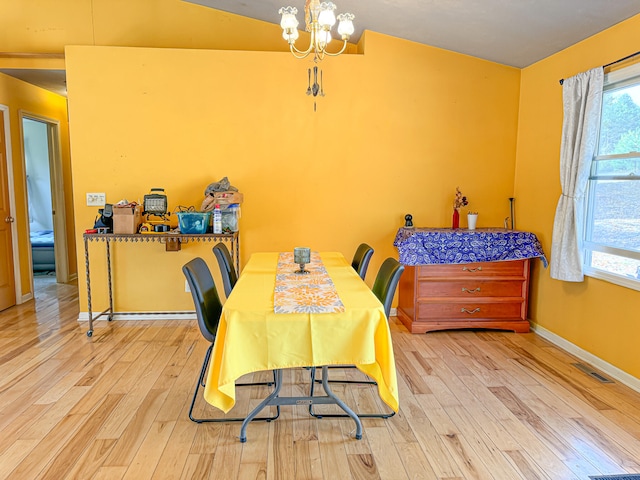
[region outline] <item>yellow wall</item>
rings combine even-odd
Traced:
[[[18,237],[18,247],[20,267],[20,277],[21,291],[24,297],[32,292],[29,269],[29,252],[28,215],[26,199],[26,178],[22,138],[22,128],[19,113],[32,114],[59,122],[60,143],[63,171],[63,181],[66,192],[71,192],[72,188],[70,155],[69,150],[69,135],[67,117],[67,106],[65,98],[6,75],[0,73],[0,104],[8,106],[11,132],[12,164],[14,183],[14,192]],[[65,197],[65,206],[68,212],[67,221],[67,235],[69,242],[68,256],[69,260],[69,273],[73,275],[76,271],[76,251],[74,241],[73,206],[72,196],[68,193]]]
[[[40,0],[17,0],[0,2],[0,43],[2,52],[62,53],[66,45],[100,45],[154,47],[205,48],[227,50],[239,50],[284,51],[289,47],[282,38],[277,11],[274,11],[274,23],[263,22],[178,0],[57,0],[53,3]]]
[[[240,231],[243,263],[253,251],[289,250],[298,245],[343,252],[349,258],[362,240],[370,243],[376,250],[370,271],[375,272],[385,257],[398,255],[391,243],[407,212],[412,213],[417,225],[449,225],[455,188],[459,185],[481,215],[481,225],[497,225],[508,212],[507,198],[512,195],[519,87],[519,70],[469,57],[368,32],[365,55],[347,55],[323,61],[325,98],[319,98],[315,113],[312,98],[305,95],[308,68],[314,63],[294,59],[289,53],[94,47],[68,47],[66,53],[72,145],[77,236],[94,221],[95,209],[82,205],[86,191],[106,191],[108,200],[141,200],[151,187],[165,187],[171,205],[200,206],[206,185],[225,176],[245,194]],[[197,254],[213,261],[210,246],[187,245],[180,253],[166,253],[161,245],[117,245],[118,310],[190,310],[191,297],[185,292],[180,266]],[[100,263],[103,246],[96,246],[91,257]],[[91,265],[97,279],[102,274]]]
[[[67,45],[105,45],[155,47],[208,48],[227,50],[284,51],[289,47],[282,39],[280,25],[258,21],[178,0],[59,0],[55,2],[43,2],[39,0],[22,0],[18,2],[0,1],[0,68],[33,69],[64,69],[64,59],[59,58]],[[11,107],[15,181],[22,296],[32,293],[29,278],[27,222],[23,172],[19,139],[19,123],[16,118],[18,108],[60,120],[64,168],[65,200],[68,210],[67,235],[71,243],[69,247],[69,274],[76,274],[76,263],[73,227],[69,141],[65,100],[48,92],[0,74],[1,103]],[[348,51],[353,51],[357,47],[350,45]]]
[[[522,77],[515,187],[515,195],[518,206],[518,228],[535,231],[548,253],[550,249],[555,210],[561,191],[559,180],[559,157],[562,122],[562,89],[558,81],[595,67],[611,62],[635,52],[640,42],[640,15],[624,22],[523,70]],[[561,282],[550,278],[548,270],[538,269],[534,276],[533,297],[530,306],[530,316],[535,323],[634,376],[640,379],[640,363],[637,343],[640,336],[640,324],[637,320],[640,309],[640,292],[587,277],[583,283]]]
[[[370,241],[377,251],[371,268],[374,272],[383,257],[396,254],[390,242],[405,213],[412,212],[418,225],[448,225],[453,191],[458,184],[480,214],[479,226],[501,225],[508,213],[508,197],[516,196],[517,227],[535,232],[549,253],[555,206],[559,195],[558,160],[562,116],[560,79],[637,51],[640,19],[634,18],[528,68],[518,70],[369,32],[358,46],[359,54],[324,61],[326,96],[313,114],[310,98],[304,96],[307,62],[294,60],[286,54],[278,25],[251,20],[176,0],[23,0],[0,4],[0,42],[6,52],[62,53],[66,45],[210,49],[200,51],[117,48],[69,49],[70,100],[73,136],[76,239],[93,221],[96,209],[83,206],[84,192],[106,190],[110,200],[142,198],[150,187],[166,187],[171,205],[199,203],[204,185],[226,175],[247,195],[241,222],[243,261],[255,250],[289,248],[297,243],[351,254],[360,240]],[[639,378],[640,368],[632,356],[639,327],[633,321],[639,308],[637,292],[590,278],[578,285],[550,280],[548,272],[534,261],[530,316],[534,322]],[[165,253],[160,245],[136,246],[122,245],[117,253],[117,299],[123,309],[147,309],[151,298],[154,310],[190,308],[179,269],[195,253],[211,258],[209,247],[189,245],[180,253]],[[101,278],[101,246],[94,246],[95,278]],[[86,310],[86,296],[82,296],[81,310]]]

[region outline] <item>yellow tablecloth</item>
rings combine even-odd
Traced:
[[[252,255],[224,306],[213,350],[204,396],[209,403],[227,413],[235,404],[235,380],[250,372],[285,368],[345,364],[353,364],[377,381],[380,398],[394,411],[398,411],[398,389],[391,337],[383,306],[340,253],[321,253],[321,258],[345,307],[345,311],[340,313],[308,313],[274,314],[274,289],[278,253],[257,253]]]

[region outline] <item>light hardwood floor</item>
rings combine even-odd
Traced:
[[[87,324],[79,324],[76,286],[50,284],[36,301],[0,312],[0,478],[21,479],[284,479],[587,479],[589,475],[640,472],[640,395],[617,383],[602,383],[572,365],[578,361],[534,334],[480,331],[454,331],[412,335],[392,317],[391,322],[400,388],[400,412],[393,419],[365,419],[363,440],[352,439],[352,420],[311,418],[304,407],[283,407],[280,420],[250,424],[247,444],[238,442],[239,423],[197,424],[190,422],[186,414],[206,346],[193,321],[133,321],[97,322],[93,339],[85,336]],[[335,391],[361,409],[382,408],[370,387],[336,385]],[[240,387],[238,404],[231,413],[242,414],[265,394],[265,387]],[[287,371],[285,390],[302,392],[309,384],[306,370]],[[341,375],[357,375],[358,371],[342,371]],[[204,413],[216,415],[211,407]]]

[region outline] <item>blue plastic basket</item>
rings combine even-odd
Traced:
[[[206,233],[210,222],[210,212],[178,212],[179,228],[181,233],[186,234],[202,234]]]

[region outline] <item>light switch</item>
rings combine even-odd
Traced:
[[[106,194],[104,193],[86,193],[86,202],[87,206],[104,206],[106,202]]]

